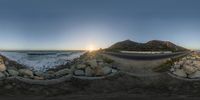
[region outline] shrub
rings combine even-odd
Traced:
[[[103,62],[110,64],[114,62],[115,61],[106,57],[103,57]]]

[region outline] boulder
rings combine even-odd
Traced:
[[[94,60],[89,60],[88,62],[92,68],[94,68],[98,66],[97,61],[96,63],[96,59],[92,59]]]
[[[60,70],[55,73],[56,76],[61,76],[69,74],[71,72],[70,69],[66,68],[61,70]]]
[[[200,71],[196,71],[195,73],[188,76],[190,78],[200,78]]]
[[[175,69],[180,69],[181,65],[177,64],[175,65],[174,66]]]
[[[34,74],[37,76],[44,76],[44,73],[42,72],[36,71]]]
[[[55,74],[55,72],[53,71],[49,71],[46,73],[51,74]]]
[[[179,65],[183,65],[185,63],[183,61],[179,61],[178,64]]]
[[[196,60],[196,57],[191,57],[191,60]]]
[[[8,72],[4,71],[5,72],[1,72],[7,77],[9,77],[10,76]]]
[[[184,61],[188,59],[185,57],[181,59]]]
[[[44,73],[43,76],[38,76],[40,77],[44,77],[46,79],[51,79],[55,78],[55,74]]]
[[[101,66],[99,66],[94,69],[94,74],[97,76],[103,76],[104,74]]]
[[[31,70],[27,69],[20,69],[19,72],[21,75],[33,77],[33,72]]]
[[[5,61],[5,65],[8,65],[9,63],[9,61]]]
[[[103,76],[108,74],[112,72],[112,69],[109,67],[104,67],[98,66],[95,70],[95,75],[99,76]]]
[[[85,72],[82,70],[75,70],[74,73],[75,75],[80,76],[85,76]]]
[[[173,72],[176,70],[173,68],[171,68],[170,71]]]
[[[90,77],[91,76],[93,75],[93,70],[89,67],[88,66],[85,70],[85,75]]]
[[[103,67],[102,70],[104,75],[110,74],[112,71],[113,70],[109,67]]]
[[[6,70],[6,67],[3,63],[2,65],[0,61],[0,72],[2,72]]]
[[[44,80],[44,77],[34,76],[34,79],[37,80]]]
[[[78,69],[82,69],[86,68],[86,65],[84,64],[79,64],[75,67]]]
[[[174,74],[181,77],[187,77],[187,75],[183,69],[178,69],[172,73]]]
[[[5,65],[2,57],[0,55],[0,72],[2,72],[6,70],[6,66]]]
[[[194,66],[199,67],[200,67],[200,61],[193,61]]]
[[[102,59],[97,59],[97,64],[99,65],[103,65],[104,63]]]
[[[174,65],[177,65],[178,63],[179,62],[174,62]]]
[[[186,59],[185,64],[189,65],[192,64],[192,60],[187,60]]]
[[[0,78],[5,78],[5,73],[4,75],[1,71],[0,73]]]
[[[193,66],[189,65],[185,65],[184,64],[183,69],[187,74],[192,74],[196,72],[197,70],[197,68]]]
[[[14,76],[18,76],[19,74],[19,72],[15,70],[11,69],[7,70],[9,74],[9,75]]]

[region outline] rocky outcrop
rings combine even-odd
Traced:
[[[188,56],[181,59],[180,60],[180,61],[174,63],[174,64],[170,70],[172,73],[178,76],[188,78],[194,79],[195,78],[200,78],[200,54],[194,53],[193,53],[189,55]]]
[[[93,77],[101,76],[105,76],[111,73],[112,73],[112,65],[105,62],[100,58],[98,59],[90,59],[84,62],[87,62],[85,63],[81,63],[75,66],[75,68],[74,75],[78,76]]]

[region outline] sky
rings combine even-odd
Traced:
[[[178,45],[191,49],[200,49],[200,11],[200,0],[0,0],[0,49],[11,50],[17,49],[18,50],[76,50],[92,48],[96,49],[109,47],[111,45],[116,42],[128,39],[135,41],[144,43],[150,40],[159,40],[170,41]]]

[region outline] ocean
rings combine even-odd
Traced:
[[[64,65],[72,61],[76,58],[78,58],[86,52],[84,51],[0,51],[0,54],[6,57],[11,60],[15,61],[20,64],[24,65],[30,68],[31,69],[38,71],[45,71],[52,68],[56,68],[57,66]]]

